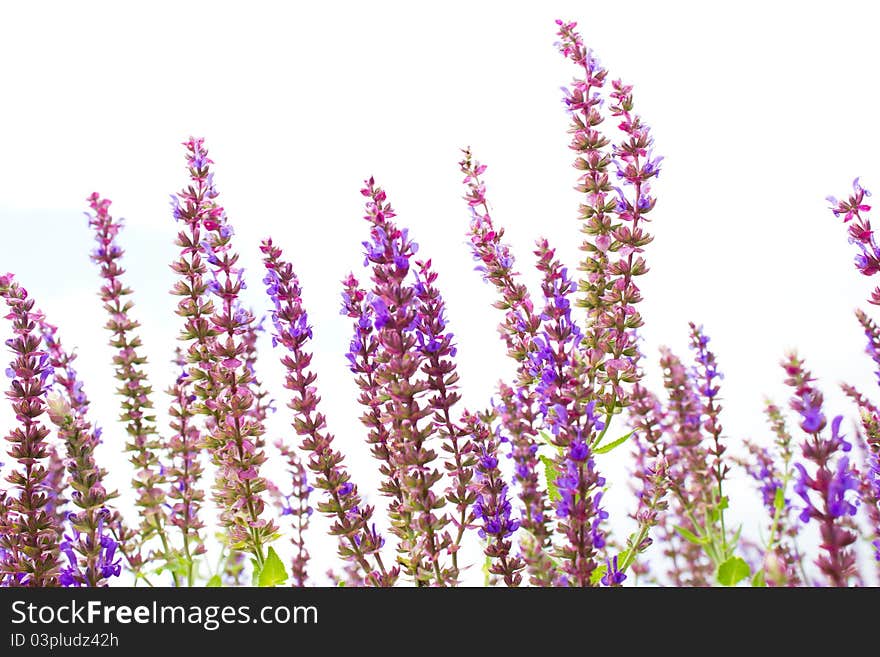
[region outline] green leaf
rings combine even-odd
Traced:
[[[259,576],[258,582],[260,587],[273,587],[282,584],[287,581],[288,575],[281,560],[273,548],[269,546],[268,555]]]
[[[213,575],[209,580],[206,585],[206,587],[222,587],[222,581],[220,575]]]
[[[751,584],[752,587],[766,587],[765,576],[763,570],[760,570],[752,577]]]
[[[611,451],[625,442],[633,435],[634,431],[630,431],[630,432],[619,438],[607,444],[600,447],[596,447],[592,450],[596,454],[603,454],[607,453]]]
[[[545,477],[548,495],[551,502],[555,502],[561,499],[556,482],[559,475],[554,462],[549,457],[542,455],[539,457],[545,468]]]
[[[675,530],[685,539],[692,543],[699,545],[705,545],[709,543],[708,538],[704,537],[700,537],[683,527],[676,525]]]
[[[729,505],[729,499],[727,496],[723,496],[715,505],[709,508],[707,512],[708,521],[714,524],[720,522],[723,515],[723,511],[727,509]]]
[[[590,581],[592,585],[598,585],[602,578],[606,574],[607,566],[603,564],[596,567],[591,574]]]
[[[717,573],[717,581],[724,586],[734,586],[739,582],[750,575],[750,569],[747,563],[741,557],[731,557],[719,565]]]
[[[259,586],[260,574],[261,571],[258,563],[256,559],[252,557],[251,561],[253,570],[252,581],[252,586],[256,587]]]
[[[785,504],[785,497],[783,489],[781,487],[776,489],[775,494],[774,501],[774,505],[775,509],[780,511],[784,510]]]
[[[740,537],[742,533],[743,526],[739,525],[729,544],[734,546],[738,544]]]

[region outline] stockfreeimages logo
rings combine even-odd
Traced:
[[[73,599],[66,603],[58,604],[38,604],[18,599],[11,604],[12,624],[33,626],[57,624],[66,625],[90,625],[95,624],[114,625],[145,624],[199,626],[208,631],[214,631],[225,625],[256,624],[318,624],[318,609],[314,606],[267,605],[255,610],[249,605],[166,605],[154,601],[150,604],[136,605],[113,605],[97,600],[82,602]]]

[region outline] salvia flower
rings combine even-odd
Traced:
[[[306,547],[305,534],[309,526],[309,519],[313,512],[313,507],[309,505],[309,497],[314,488],[309,484],[306,470],[296,452],[278,439],[275,444],[287,463],[287,473],[291,481],[291,493],[283,494],[278,491],[278,498],[282,516],[290,516],[290,520],[293,530],[293,534],[290,540],[294,548],[291,564],[291,571],[293,586],[298,587],[305,587],[308,578],[307,569],[310,555]]]
[[[610,587],[620,586],[625,581],[627,577],[623,571],[619,567],[618,561],[619,557],[615,555],[612,559],[606,561],[606,569],[600,581],[603,586]]]
[[[701,428],[702,404],[693,378],[679,357],[664,347],[661,351],[660,363],[668,401],[664,412],[665,456],[668,465],[669,489],[676,502],[670,507],[674,517],[673,524],[692,532],[700,531],[693,520],[708,517],[718,491],[710,457]],[[673,533],[667,537],[666,543],[672,580],[677,585],[706,586],[711,581],[713,565],[701,547]]]
[[[464,158],[459,164],[468,191],[465,195],[471,214],[468,236],[474,260],[479,263],[477,270],[483,274],[483,278],[494,286],[501,297],[493,306],[505,312],[504,322],[499,326],[499,333],[505,341],[510,356],[522,364],[532,349],[532,340],[537,333],[540,321],[526,286],[518,280],[519,274],[514,269],[515,261],[508,245],[502,241],[504,230],[493,223],[485,196],[485,184],[481,178],[487,167],[472,157],[471,149],[464,149]],[[525,379],[528,375],[521,371],[520,376]]]
[[[666,494],[668,490],[667,467],[663,437],[664,410],[657,397],[639,382],[633,386],[630,410],[630,422],[634,432],[631,438],[634,466],[631,473],[633,480],[630,485],[637,499],[637,509],[629,515],[639,523],[639,533],[628,550],[624,570],[631,565],[637,576],[648,575],[652,569],[646,560],[637,560],[638,556],[647,550],[653,541],[648,535],[656,526],[663,535],[669,534]]]
[[[69,564],[62,568],[60,582],[63,586],[104,586],[109,575],[104,573],[111,572],[118,576],[121,569],[118,562],[108,570],[108,565],[113,559],[102,561],[106,555],[97,546],[112,548],[111,558],[118,545],[112,533],[113,525],[120,524],[109,503],[118,493],[106,491],[103,481],[107,472],[96,464],[94,453],[98,442],[96,434],[82,415],[75,415],[65,395],[54,390],[48,397],[49,419],[57,426],[59,437],[65,442],[67,470],[71,489],[70,502],[77,510],[66,513],[64,524],[70,527],[70,534],[65,534],[59,549],[68,557]]]
[[[15,413],[16,423],[5,438],[10,445],[7,453],[18,465],[5,478],[12,487],[4,494],[0,540],[3,557],[0,563],[0,577],[7,585],[37,587],[58,585],[59,568],[59,538],[55,515],[46,507],[49,500],[48,477],[49,446],[46,441],[49,431],[39,419],[46,410],[46,397],[52,369],[37,328],[34,301],[10,274],[0,275],[0,293],[9,309],[6,318],[12,323],[13,337],[5,341],[14,356],[8,368],[11,373],[10,389],[6,393]]]
[[[530,295],[514,268],[515,261],[508,245],[502,241],[504,229],[495,225],[489,213],[485,184],[481,178],[487,167],[472,157],[471,149],[465,149],[463,159],[459,164],[468,191],[465,196],[471,215],[468,236],[473,256],[484,279],[495,287],[500,299],[493,305],[506,313],[498,329],[508,349],[508,355],[518,363],[516,387],[499,383],[500,404],[496,409],[511,443],[513,457],[516,463],[515,478],[518,484],[518,493],[523,505],[522,524],[527,531],[522,546],[531,582],[537,585],[550,585],[556,578],[554,565],[546,551],[550,546],[549,514],[546,492],[539,484],[538,435],[540,420],[537,416],[537,399],[531,385],[534,379],[534,352],[544,344],[536,341],[542,321],[540,314],[536,312]]]
[[[169,523],[178,528],[182,537],[182,549],[187,568],[187,579],[191,586],[194,576],[193,557],[205,552],[204,540],[201,531],[204,525],[199,516],[205,495],[200,485],[203,468],[200,455],[201,433],[196,425],[197,414],[195,408],[197,397],[191,388],[189,376],[182,351],[178,346],[174,363],[178,368],[179,374],[167,392],[172,401],[169,411],[171,417],[170,426],[172,433],[168,441],[170,465],[165,474],[169,482],[168,497],[170,502]]]
[[[274,331],[273,340],[288,352],[280,359],[286,370],[285,388],[291,391],[292,397],[288,405],[294,412],[293,428],[302,438],[301,448],[310,454],[308,466],[315,475],[314,485],[324,492],[324,500],[317,503],[317,509],[334,520],[331,533],[346,540],[340,542],[339,553],[342,558],[354,560],[360,569],[360,581],[376,586],[392,586],[400,570],[396,567],[385,567],[380,554],[384,541],[371,523],[374,508],[364,504],[343,463],[343,455],[333,447],[334,436],[327,431],[325,416],[317,409],[320,401],[315,384],[317,377],[309,368],[312,356],[305,346],[312,336],[307,314],[303,306],[299,282],[290,263],[282,260],[282,251],[268,238],[260,245],[266,270],[267,292],[274,307],[271,314]]]
[[[462,420],[471,435],[477,451],[477,457],[475,466],[476,478],[472,485],[475,495],[473,514],[478,523],[480,537],[486,539],[485,555],[491,560],[490,573],[503,577],[505,584],[510,587],[519,586],[522,580],[521,572],[525,567],[525,561],[511,554],[512,545],[511,536],[519,527],[519,520],[512,516],[512,507],[508,492],[508,488],[498,467],[497,444],[483,419],[469,413],[464,413]]]
[[[571,585],[586,586],[593,584],[591,574],[597,567],[596,553],[606,545],[601,522],[609,516],[599,505],[604,478],[597,471],[591,453],[592,447],[601,441],[606,423],[597,417],[594,390],[585,374],[585,364],[578,349],[582,336],[581,330],[573,320],[571,298],[575,287],[565,268],[544,239],[537,242],[538,270],[543,274],[542,289],[545,302],[540,336],[534,340],[537,349],[530,354],[531,373],[535,379],[534,392],[543,423],[550,431],[552,444],[557,448],[555,463],[557,478],[556,483],[560,498],[556,503],[557,529],[567,543],[556,550]]]
[[[436,431],[435,425],[429,421],[435,410],[426,396],[431,390],[430,360],[419,347],[419,336],[429,324],[437,331],[438,316],[421,318],[422,331],[417,330],[423,310],[415,284],[411,282],[412,259],[419,246],[409,238],[407,229],[400,229],[393,220],[396,215],[383,189],[370,177],[361,192],[367,198],[365,219],[370,225],[370,240],[365,242],[366,260],[371,267],[373,285],[372,298],[378,344],[376,380],[388,401],[392,453],[400,479],[403,501],[398,513],[392,515],[392,523],[410,574],[418,585],[426,585],[432,581],[438,585],[449,584],[459,576],[454,568],[447,568],[443,551],[455,551],[454,541],[446,529],[451,519],[445,511],[446,499],[435,489],[443,476],[434,465],[438,453],[428,447]],[[452,398],[444,393],[445,401],[435,397],[441,404],[451,403]],[[428,378],[420,375],[426,363],[429,368]]]
[[[520,514],[522,527],[526,530],[520,538],[522,552],[532,584],[539,586],[551,586],[556,577],[555,566],[549,554],[551,546],[550,511],[545,491],[540,486],[537,452],[538,446],[535,440],[540,420],[535,411],[531,392],[522,388],[515,389],[503,383],[499,383],[499,402],[495,405],[495,410],[506,433],[511,447],[510,455],[514,462],[514,479],[517,483],[519,496],[523,506]]]
[[[808,435],[800,447],[806,463],[795,463],[798,474],[794,489],[804,504],[800,517],[802,522],[816,521],[819,526],[822,553],[815,563],[833,586],[846,586],[855,573],[855,557],[850,547],[858,537],[848,526],[847,517],[856,514],[855,493],[859,483],[853,472],[848,457],[839,454],[850,451],[851,445],[841,433],[842,415],[833,419],[830,432],[822,432],[826,425],[822,409],[823,395],[813,384],[814,380],[797,355],[792,353],[781,363],[787,375],[785,383],[795,390],[789,406],[802,416],[801,429]],[[811,472],[807,470],[807,464],[812,464]]]
[[[357,375],[356,382],[361,392],[357,401],[366,409],[360,419],[368,431],[367,441],[370,445],[371,453],[380,462],[379,471],[383,476],[379,489],[382,494],[390,498],[389,514],[398,514],[403,504],[403,494],[389,429],[385,422],[381,389],[376,378],[376,372],[379,366],[377,359],[379,347],[375,326],[373,304],[367,301],[367,293],[360,287],[357,279],[351,273],[343,280],[342,305],[341,314],[353,319],[353,333],[346,356],[350,371]],[[271,281],[267,275],[268,293],[273,294]]]
[[[600,131],[602,98],[607,72],[584,44],[574,22],[557,21],[560,52],[581,69],[566,93],[564,102],[571,117],[571,149],[577,154],[573,166],[581,172],[576,189],[584,194],[580,217],[585,238],[581,248],[585,255],[580,267],[587,275],[579,284],[584,295],[577,303],[587,309],[588,327],[584,339],[589,375],[597,383],[596,398],[609,418],[617,408],[629,405],[628,395],[622,384],[637,382],[640,378],[636,332],[643,322],[635,307],[642,297],[635,278],[649,271],[641,252],[653,237],[644,230],[644,223],[655,204],[648,181],[658,174],[660,158],[652,154],[653,139],[647,127],[633,111],[632,87],[617,81],[612,84],[610,115],[621,120],[616,127],[623,132],[623,140],[609,149],[610,139]],[[617,169],[617,177],[630,193],[612,185],[608,170],[611,164]]]
[[[260,569],[265,559],[265,546],[275,538],[277,528],[273,521],[264,517],[266,481],[260,476],[260,468],[266,459],[264,451],[260,446],[265,427],[251,410],[255,402],[252,376],[245,364],[246,336],[254,318],[239,302],[239,294],[244,287],[243,272],[231,243],[234,232],[228,223],[225,211],[216,201],[218,195],[210,168],[212,162],[201,138],[191,138],[184,144],[190,183],[178,196],[182,219],[189,225],[199,223],[201,232],[199,246],[208,263],[206,269],[213,282],[204,293],[213,295],[212,315],[203,305],[198,313],[217,332],[209,337],[198,333],[200,322],[184,330],[186,337],[195,332],[195,343],[187,354],[191,366],[188,375],[194,379],[193,389],[201,401],[198,410],[208,416],[205,440],[216,468],[214,499],[221,511],[220,519],[226,531],[231,549],[250,551]],[[194,305],[186,310],[189,319],[195,320]]]
[[[880,269],[880,251],[877,246],[869,216],[872,207],[865,200],[872,195],[868,190],[861,186],[860,179],[856,178],[853,182],[853,193],[845,200],[840,201],[832,196],[826,198],[831,204],[831,210],[835,217],[843,217],[844,223],[849,223],[848,229],[849,241],[857,247],[859,251],[855,258],[855,266],[864,276],[874,276]],[[880,286],[872,292],[869,302],[876,305],[880,305]]]
[[[59,579],[61,585],[68,587],[95,586],[106,586],[109,578],[121,576],[121,557],[117,556],[118,543],[113,539],[106,525],[112,514],[107,508],[101,508],[95,519],[94,531],[86,533],[80,531],[82,520],[77,514],[71,513],[68,518],[70,533],[65,535],[60,547],[62,553],[67,559],[67,564],[62,567]]]
[[[448,454],[444,466],[450,482],[446,490],[446,498],[457,506],[458,517],[452,520],[458,529],[454,540],[449,549],[452,553],[452,569],[458,570],[457,552],[466,531],[473,519],[469,507],[475,502],[470,487],[475,460],[473,443],[467,439],[467,433],[453,418],[453,409],[461,397],[457,391],[459,378],[454,359],[456,352],[453,334],[447,330],[444,301],[436,284],[437,275],[429,261],[416,261],[414,272],[417,280],[414,286],[419,304],[415,328],[417,343],[424,357],[422,371],[427,377],[430,392],[429,405],[434,411],[433,420],[439,436],[443,441],[442,449]]]
[[[102,429],[93,426],[87,415],[90,402],[85,392],[83,384],[73,366],[77,354],[66,350],[58,336],[57,327],[48,323],[43,313],[37,313],[37,320],[54,372],[53,392],[46,398],[50,420],[57,426],[59,437],[66,445],[66,458],[62,460],[62,471],[69,470],[71,484],[74,488],[78,485],[92,490],[91,481],[100,486],[95,490],[102,490],[105,469],[97,467],[94,456],[94,451],[101,441]],[[140,539],[136,530],[128,526],[119,512],[108,504],[104,507],[111,514],[105,528],[109,535],[116,541],[130,568],[140,578],[149,581],[142,571],[144,564],[139,548]],[[63,513],[60,518],[59,531],[63,532],[69,514]],[[106,501],[116,497],[118,492],[106,493]],[[88,519],[87,524],[90,531],[94,529],[94,522]],[[92,519],[95,513],[84,514]]]
[[[129,315],[133,303],[125,298],[133,292],[122,281],[124,270],[120,263],[124,252],[116,240],[123,224],[109,213],[111,201],[93,193],[87,200],[95,215],[87,214],[98,245],[91,255],[92,261],[98,265],[103,284],[99,293],[109,317],[105,327],[111,334],[110,344],[116,351],[113,357],[117,378],[122,385],[117,389],[123,399],[121,420],[125,422],[129,438],[126,448],[135,471],[132,484],[137,493],[137,505],[141,511],[140,537],[143,545],[155,536],[159,538],[165,558],[171,559],[166,529],[167,516],[164,506],[165,494],[164,490],[165,478],[160,459],[164,446],[156,430],[149,387],[143,367],[147,361],[140,353],[141,339],[134,333],[141,325]]]

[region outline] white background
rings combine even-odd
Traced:
[[[236,245],[251,273],[250,300],[262,307],[257,243],[272,234],[299,271],[315,333],[315,361],[326,411],[363,491],[381,505],[371,489],[375,481],[343,355],[351,327],[338,313],[339,281],[350,268],[361,272],[362,210],[361,181],[372,173],[385,188],[401,219],[436,264],[457,343],[466,405],[483,407],[497,380],[512,370],[494,330],[501,314],[489,307],[494,293],[479,280],[463,238],[468,222],[457,163],[465,144],[489,167],[486,177],[494,219],[505,227],[522,271],[531,270],[533,239],[546,235],[573,267],[578,259],[577,195],[560,89],[576,71],[554,50],[556,16],[576,21],[612,78],[635,84],[636,109],[653,128],[657,152],[665,156],[652,227],[657,237],[645,255],[652,270],[642,281],[648,380],[657,384],[656,346],[666,343],[686,357],[687,321],[704,323],[724,372],[725,429],[732,451],[746,435],[769,441],[761,415],[763,396],[786,400],[778,360],[796,346],[831,399],[826,412],[855,414],[835,390],[844,379],[877,396],[862,336],[853,315],[873,286],[854,269],[844,227],[827,211],[826,194],[845,196],[856,174],[869,189],[880,181],[877,10],[871,3],[704,3],[612,2],[448,3],[337,2],[315,3],[153,3],[138,11],[127,3],[3,3],[0,9],[0,269],[13,271],[80,355],[78,366],[106,437],[99,456],[121,489],[131,474],[119,451],[122,441],[98,287],[83,199],[94,190],[113,199],[113,211],[128,221],[121,239],[160,411],[173,371],[167,366],[178,328],[171,295],[174,226],[167,197],[187,181],[181,142],[191,134],[206,137],[223,203],[237,231]],[[623,462],[608,463],[613,526],[626,529],[625,510],[631,507]],[[273,419],[273,435],[290,434],[275,353],[265,352],[260,368],[283,408]],[[738,485],[732,513],[755,538],[762,523],[750,488]],[[332,559],[325,554],[311,570],[319,576]],[[5,404],[0,428],[13,421]]]

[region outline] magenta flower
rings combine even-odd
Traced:
[[[866,198],[871,196],[870,192],[862,187],[857,177],[853,182],[853,193],[846,201],[838,201],[833,195],[826,198],[831,204],[831,210],[835,217],[843,216],[844,223],[853,222],[848,226],[849,242],[858,246],[859,252],[855,258],[855,266],[864,276],[872,276],[880,270],[880,255],[868,214],[871,210],[871,206],[865,202]],[[876,305],[880,304],[880,286],[874,290],[868,302]]]

